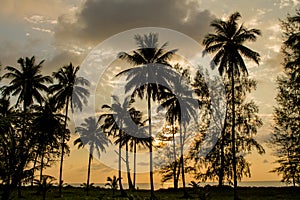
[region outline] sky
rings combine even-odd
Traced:
[[[171,29],[185,34],[201,44],[203,37],[212,30],[209,25],[212,20],[216,18],[224,19],[235,11],[239,11],[243,17],[239,21],[249,28],[259,28],[262,32],[262,36],[254,43],[246,44],[251,48],[261,54],[261,61],[259,67],[255,63],[247,62],[250,76],[258,82],[257,89],[248,97],[255,100],[260,109],[259,114],[265,124],[259,129],[256,139],[266,148],[266,154],[261,156],[256,153],[247,156],[251,164],[252,177],[243,179],[243,181],[254,181],[277,180],[281,179],[277,175],[269,172],[275,166],[271,149],[265,144],[272,131],[272,109],[275,104],[276,88],[276,77],[281,73],[283,69],[281,64],[283,60],[280,50],[282,40],[279,20],[285,18],[288,13],[294,14],[296,9],[300,4],[299,0],[244,0],[240,1],[228,0],[219,1],[213,0],[111,0],[25,0],[21,1],[15,0],[0,0],[0,62],[3,68],[8,65],[15,66],[18,58],[36,56],[37,61],[45,59],[44,68],[44,73],[50,74],[58,68],[71,62],[75,65],[81,65],[89,53],[99,44],[114,35],[130,29],[144,27],[159,27]],[[71,152],[64,162],[64,180],[68,183],[83,183],[86,179],[86,170],[88,158],[88,152],[84,149],[78,150],[72,145],[77,136],[73,134],[70,141]],[[106,181],[106,177],[117,174],[116,170],[109,168],[95,159],[92,168],[92,182],[101,183]],[[58,164],[45,172],[58,178]],[[148,182],[148,174],[139,174],[137,182]],[[160,178],[156,173],[154,181],[159,182]],[[71,127],[74,127],[74,123],[71,119]]]

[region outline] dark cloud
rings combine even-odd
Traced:
[[[44,69],[46,73],[52,73],[52,72],[57,70],[61,67],[67,65],[68,65],[71,61],[73,65],[76,66],[80,65],[86,55],[84,54],[79,54],[73,53],[69,51],[58,51],[51,59],[47,60],[46,60],[44,65],[45,67]]]
[[[59,17],[55,32],[56,41],[60,43],[68,41],[68,42],[75,43],[93,44],[120,32],[133,28],[154,26],[173,29],[184,33],[199,41],[204,34],[208,33],[210,23],[214,17],[208,10],[204,10],[200,11],[199,6],[195,1],[171,0],[153,0],[151,1],[145,0],[87,0],[73,17],[68,15],[64,15]]]

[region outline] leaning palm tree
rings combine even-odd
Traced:
[[[85,119],[83,123],[78,127],[76,127],[76,132],[81,136],[74,141],[74,145],[78,145],[78,148],[82,148],[87,145],[89,146],[89,152],[88,167],[88,171],[86,188],[87,196],[89,193],[90,171],[91,163],[93,156],[94,151],[96,151],[98,157],[100,157],[100,152],[101,152],[105,151],[105,147],[108,146],[108,145],[110,141],[102,131],[102,130],[99,126],[97,121],[95,117],[90,117]]]
[[[64,125],[66,131],[68,116],[69,107],[70,105],[73,112],[74,107],[82,111],[83,104],[87,104],[87,97],[89,96],[89,92],[85,87],[90,85],[89,81],[82,77],[77,77],[77,73],[79,70],[79,66],[75,67],[70,62],[70,64],[61,68],[56,72],[53,73],[53,76],[58,82],[51,86],[50,85],[50,90],[53,94],[54,99],[56,99],[58,109],[65,109],[65,116]],[[67,136],[67,131],[62,132],[61,143],[61,157],[59,175],[59,195],[62,196],[62,178],[63,162],[65,150],[65,139]]]
[[[226,21],[219,19],[214,20],[211,25],[215,30],[216,33],[211,33],[205,36],[203,43],[205,46],[205,53],[215,53],[212,62],[212,68],[216,65],[218,66],[218,69],[221,75],[227,74],[228,80],[231,80],[231,91],[232,113],[232,152],[233,156],[232,160],[233,168],[234,190],[234,198],[237,199],[237,181],[236,166],[235,123],[235,81],[238,80],[241,75],[248,75],[247,67],[242,57],[244,57],[253,61],[258,64],[260,60],[260,55],[256,52],[243,45],[246,41],[256,41],[257,36],[261,34],[260,30],[256,29],[248,29],[242,25],[238,25],[237,21],[241,16],[239,12],[234,12]]]
[[[166,51],[165,48],[168,45],[165,42],[160,48],[158,45],[158,34],[152,33],[148,33],[150,34],[142,36],[140,35],[135,35],[135,39],[138,47],[138,49],[131,54],[124,52],[119,53],[119,58],[125,60],[134,66],[134,67],[123,71],[116,76],[127,75],[127,83],[125,88],[127,92],[133,89],[135,93],[142,99],[145,95],[147,100],[148,120],[149,125],[148,129],[149,133],[149,138],[152,138],[151,110],[151,100],[157,101],[161,85],[168,86],[168,78],[170,71],[170,65],[168,62],[177,50]],[[152,144],[151,142],[149,146],[150,160],[150,177],[151,199],[155,198],[154,193],[153,171]]]

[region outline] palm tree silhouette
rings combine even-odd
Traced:
[[[126,161],[128,176],[128,178],[131,182],[130,177],[129,160],[128,156],[129,148],[130,146],[131,151],[133,151],[134,156],[133,160],[134,164],[134,169],[133,182],[131,188],[131,189],[135,189],[136,181],[136,162],[137,148],[140,147],[145,147],[145,146],[149,147],[149,143],[150,143],[148,136],[147,138],[145,122],[148,120],[142,121],[142,113],[131,106],[134,101],[133,99],[130,100],[130,104],[129,106],[131,107],[128,111],[130,115],[130,117],[124,118],[124,123],[125,127],[123,128],[124,132],[124,138],[121,142],[123,147],[125,144],[126,150]]]
[[[116,178],[116,176],[113,176],[113,178],[109,177],[107,177],[107,184],[106,182],[105,186],[109,186],[111,188],[113,192],[113,197],[115,194],[115,190],[117,190],[118,186],[118,184],[119,178]]]
[[[134,158],[134,167],[133,184],[134,189],[136,185],[136,162],[137,148],[149,147],[149,144],[150,142],[146,135],[146,128],[145,124],[147,120],[143,121],[141,121],[142,119],[142,112],[134,110],[133,109],[130,113],[133,120],[138,126],[133,126],[136,128],[132,130],[134,133],[134,135],[131,135],[130,146],[132,150],[133,148]]]
[[[20,147],[25,147],[24,143],[26,142],[25,135],[26,137],[26,124],[28,120],[26,116],[28,115],[27,111],[30,105],[31,105],[36,101],[41,105],[44,99],[42,92],[49,92],[48,87],[44,84],[48,83],[52,83],[52,78],[49,76],[44,76],[41,74],[41,70],[44,60],[37,64],[35,64],[35,57],[33,56],[30,58],[26,57],[25,59],[19,58],[17,62],[20,66],[20,70],[16,67],[8,66],[5,68],[8,72],[3,75],[3,78],[10,79],[9,85],[2,88],[2,92],[4,96],[12,95],[13,96],[18,96],[15,106],[19,106],[19,104],[23,103],[23,116],[22,133],[20,141]],[[19,176],[19,191],[18,196],[21,196],[21,173]],[[21,163],[19,173],[23,172],[26,162]],[[26,158],[28,155],[25,154],[28,153],[26,150],[23,151],[19,151],[25,155],[20,157]]]
[[[91,163],[93,156],[94,151],[98,152],[97,153],[97,155],[100,159],[100,152],[101,152],[105,151],[105,147],[106,145],[107,147],[110,142],[108,138],[106,136],[102,131],[101,127],[98,124],[98,122],[95,117],[90,117],[85,119],[81,126],[75,128],[77,133],[81,136],[74,141],[74,145],[78,145],[78,148],[82,148],[87,145],[89,146],[89,152],[88,167],[88,171],[86,188],[87,196],[89,193],[90,171]]]
[[[133,64],[135,67],[125,70],[118,74],[116,76],[127,75],[127,83],[125,87],[125,92],[127,92],[134,88],[134,93],[138,95],[142,99],[146,93],[147,105],[149,129],[149,137],[151,140],[152,136],[151,111],[151,100],[156,101],[158,100],[158,96],[161,86],[162,85],[167,86],[168,82],[167,78],[170,72],[170,65],[168,61],[174,54],[177,50],[166,51],[165,48],[168,45],[165,42],[160,48],[158,45],[158,34],[152,33],[148,33],[150,34],[142,36],[140,35],[135,35],[134,40],[135,38],[138,48],[131,54],[124,52],[119,53],[119,58],[125,60],[131,64]],[[151,142],[149,146],[150,160],[150,177],[151,199],[155,198],[154,193],[153,171],[152,144]]]
[[[119,145],[118,154],[118,179],[121,192],[124,197],[125,193],[122,184],[121,164],[122,162],[122,151],[121,151],[123,143],[125,136],[123,128],[125,120],[126,119],[124,118],[129,116],[128,112],[128,108],[130,99],[129,98],[125,98],[124,102],[120,103],[120,101],[118,97],[113,95],[112,97],[113,101],[112,105],[110,106],[106,104],[102,106],[102,108],[108,110],[109,112],[101,114],[98,121],[104,120],[103,125],[102,123],[101,127],[105,133],[106,133],[110,136],[116,137],[117,139],[114,143]],[[130,181],[129,176],[128,178],[128,183],[130,187],[131,182]]]
[[[75,67],[70,62],[70,64],[61,68],[56,72],[53,73],[53,77],[59,82],[51,86],[50,85],[50,90],[53,94],[54,99],[56,99],[58,109],[65,109],[65,116],[64,125],[66,130],[67,125],[69,105],[71,105],[71,109],[77,108],[82,111],[83,104],[87,104],[87,97],[89,96],[89,92],[85,87],[90,85],[89,81],[82,77],[77,77],[77,73],[79,70],[79,66]],[[61,147],[61,157],[59,175],[59,195],[62,196],[62,177],[63,163],[65,147],[65,139],[67,135],[67,132],[62,132]]]
[[[32,129],[35,133],[38,146],[37,152],[36,156],[40,156],[41,163],[40,166],[40,182],[42,182],[43,174],[44,163],[44,159],[45,153],[50,152],[56,149],[57,151],[59,148],[59,144],[60,134],[64,129],[64,115],[60,114],[61,113],[56,113],[57,109],[56,108],[56,100],[50,97],[44,101],[43,105],[39,106],[34,106],[33,109],[35,110]]]
[[[48,87],[44,84],[48,83],[52,83],[52,78],[49,76],[44,76],[41,74],[41,70],[44,60],[37,64],[35,64],[35,58],[34,56],[30,58],[26,57],[25,59],[21,58],[17,61],[21,68],[20,71],[17,67],[8,66],[5,68],[8,72],[3,75],[3,78],[9,79],[11,80],[8,86],[4,86],[2,90],[4,95],[18,96],[16,106],[23,102],[23,112],[26,113],[28,106],[32,105],[35,99],[41,105],[44,99],[42,92],[49,92]]]
[[[190,196],[187,194],[185,180],[184,159],[183,152],[185,140],[187,139],[186,132],[186,127],[190,122],[192,117],[197,122],[197,114],[196,109],[198,109],[199,105],[197,100],[193,98],[193,91],[188,88],[186,81],[183,77],[179,76],[173,79],[172,91],[168,90],[162,93],[162,101],[161,106],[167,108],[166,116],[167,120],[174,124],[175,121],[178,121],[179,126],[180,140],[180,159],[182,174],[182,179],[184,191],[184,197]],[[174,172],[177,166],[176,162],[176,153],[173,152],[174,156]],[[173,151],[175,151],[175,147],[174,142],[175,142],[174,133],[175,128],[171,128],[173,129]],[[176,177],[174,180],[175,181]]]
[[[11,193],[15,186],[15,176],[18,176],[17,166],[18,162],[17,147],[18,138],[16,138],[15,130],[20,128],[16,122],[17,122],[23,117],[17,110],[10,106],[10,102],[9,97],[1,97],[0,102],[0,143],[1,141],[0,149],[1,155],[0,176],[3,182],[3,188],[2,199],[8,200]]]
[[[211,25],[215,30],[216,34],[211,33],[205,36],[203,43],[205,46],[205,52],[211,53],[215,53],[215,54],[212,60],[212,67],[218,64],[218,69],[221,75],[225,73],[227,74],[229,81],[231,78],[231,90],[232,112],[232,151],[233,157],[232,161],[233,167],[234,189],[234,198],[237,199],[237,181],[236,166],[235,123],[235,89],[234,85],[236,80],[242,75],[248,75],[247,68],[243,59],[243,57],[250,59],[258,64],[260,59],[260,55],[256,52],[243,45],[246,41],[256,41],[257,36],[261,34],[260,30],[256,29],[247,29],[242,25],[238,25],[237,20],[241,17],[240,13],[236,12],[231,15],[227,21],[219,19],[214,20]]]

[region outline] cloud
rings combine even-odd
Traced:
[[[280,0],[280,2],[276,4],[276,3],[273,5],[278,5],[280,9],[291,6],[296,6],[300,3],[299,2],[298,0]]]
[[[16,18],[20,17],[23,18],[23,16],[32,15],[32,13],[35,13],[35,15],[46,15],[50,17],[55,18],[57,17],[57,14],[60,14],[64,12],[66,6],[64,1],[58,0],[54,0],[50,1],[46,0],[22,0],[22,3],[18,0],[1,0],[0,13],[0,15],[9,15],[12,17],[16,17]]]
[[[37,27],[32,27],[32,29],[38,31],[46,33],[53,33],[50,29],[46,29]],[[26,35],[27,35],[27,34],[26,33]]]
[[[48,19],[44,16],[40,15],[33,15],[29,17],[24,17],[25,20],[29,22],[34,24],[45,23],[56,24],[57,22],[56,20]]]
[[[138,1],[134,0],[121,1],[117,0],[97,0],[87,0],[77,11],[75,15],[61,15],[58,19],[58,23],[55,28],[55,38],[58,43],[66,43],[66,41],[78,42],[91,45],[96,42],[98,43],[107,38],[122,31],[139,27],[147,27],[151,26],[169,28],[182,32],[197,40],[201,38],[210,30],[209,25],[214,18],[214,16],[207,10],[200,11],[199,4],[193,1],[171,0],[154,0],[150,1],[142,0]]]
[[[51,72],[54,70],[56,70],[61,67],[67,65],[68,65],[71,61],[73,65],[76,66],[80,65],[85,55],[79,55],[70,51],[60,50],[60,51],[58,50],[54,56],[49,60],[46,60],[45,64],[45,68],[46,72],[50,73]]]

